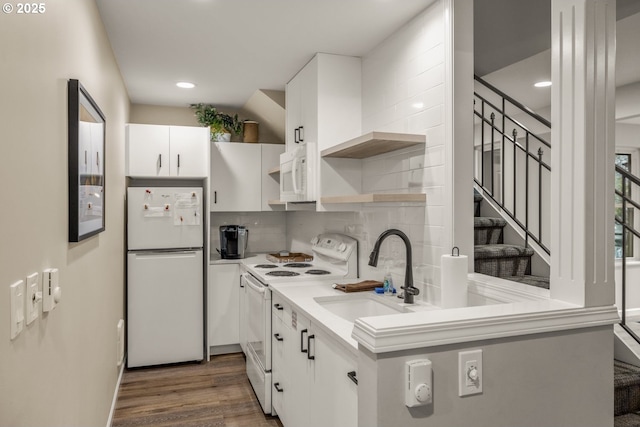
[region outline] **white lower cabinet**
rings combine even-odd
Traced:
[[[348,373],[357,371],[357,359],[339,343],[313,325],[311,321],[297,312],[296,308],[282,301],[278,295],[274,294],[272,314],[273,396],[273,406],[285,427],[311,426],[338,426],[353,427],[357,426],[357,385],[348,377]]]
[[[228,264],[220,264],[210,265],[208,272],[207,304],[208,322],[207,320],[208,332],[208,346],[211,347],[239,344],[240,340],[239,335],[239,318],[240,314],[239,305],[239,294],[240,266],[236,263],[230,263]]]

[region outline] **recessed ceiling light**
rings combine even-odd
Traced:
[[[413,103],[412,106],[413,107],[417,109],[420,109],[424,107],[424,103],[422,102],[415,102],[417,103]]]
[[[552,82],[550,81],[542,81],[535,83],[534,86],[539,88],[548,87],[552,85]]]
[[[195,84],[188,82],[180,82],[176,83],[176,86],[180,88],[190,89],[195,87]]]

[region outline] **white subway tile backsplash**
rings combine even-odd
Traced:
[[[443,123],[443,105],[437,105],[419,113],[413,115],[409,117],[409,133],[425,133],[426,129],[440,125]]]
[[[424,187],[442,187],[444,184],[444,166],[437,166],[435,167],[429,167],[424,169]]]
[[[444,125],[439,125],[426,130],[426,144],[428,148],[436,147],[438,146],[442,146],[445,144]]]
[[[345,233],[358,239],[361,277],[383,279],[385,259],[392,262],[394,279],[398,287],[404,282],[405,248],[400,239],[391,236],[383,245],[378,269],[367,266],[369,254],[379,234],[390,228],[397,228],[407,233],[412,243],[414,277],[416,284],[424,290],[423,298],[430,302],[437,295],[442,247],[444,240],[444,168],[445,160],[444,115],[444,7],[439,0],[362,58],[362,132],[379,131],[426,134],[427,144],[373,157],[362,161],[362,192],[426,192],[428,202],[423,206],[367,206],[356,212],[285,212],[286,247],[291,250],[310,251],[310,239],[318,234],[331,231]],[[267,225],[265,220],[259,220],[260,232],[255,234],[262,238],[277,239],[280,222],[270,217],[275,223]]]

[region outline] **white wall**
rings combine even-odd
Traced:
[[[383,279],[385,257],[394,262],[394,279],[397,285],[404,281],[405,249],[400,239],[391,236],[383,245],[378,269],[367,267],[368,255],[380,233],[389,228],[397,228],[405,232],[412,242],[413,254],[414,283],[422,288],[425,283],[438,284],[440,279],[439,269],[444,223],[443,217],[444,155],[444,44],[443,7],[441,3],[437,1],[362,58],[362,132],[381,131],[427,134],[426,147],[407,149],[363,160],[363,192],[426,192],[427,206],[400,206],[396,204],[378,207],[366,207],[359,213],[319,213],[313,212],[287,213],[287,234],[292,250],[309,250],[309,239],[320,232],[329,231],[343,232],[357,237],[360,242],[360,272],[372,275],[367,277]],[[438,291],[429,298],[440,298]]]
[[[0,310],[2,321],[0,334],[0,426],[106,426],[119,372],[116,363],[116,326],[124,311],[124,127],[129,115],[128,97],[94,1],[66,0],[62,2],[46,2],[46,13],[32,16],[2,13],[0,20],[2,95],[0,99],[0,146],[2,195],[7,204],[0,215]],[[71,78],[79,79],[106,115],[106,231],[79,243],[68,243],[67,174],[67,81]],[[50,267],[59,268],[63,299],[53,312],[40,317],[12,341],[9,335],[9,284]]]

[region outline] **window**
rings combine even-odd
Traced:
[[[623,226],[616,221],[615,226],[615,258],[622,258],[623,254],[622,240]],[[632,158],[630,153],[620,153],[615,155],[615,164],[625,170],[631,172],[631,164]],[[628,258],[634,256],[634,235],[628,230],[625,236],[625,242],[624,255]],[[627,181],[623,192],[623,182],[622,175],[616,172],[615,177],[615,187],[616,191],[631,196],[631,183]],[[615,216],[622,219],[622,198],[616,194],[615,197]],[[628,226],[633,228],[634,222],[634,209],[627,206],[625,220]]]

